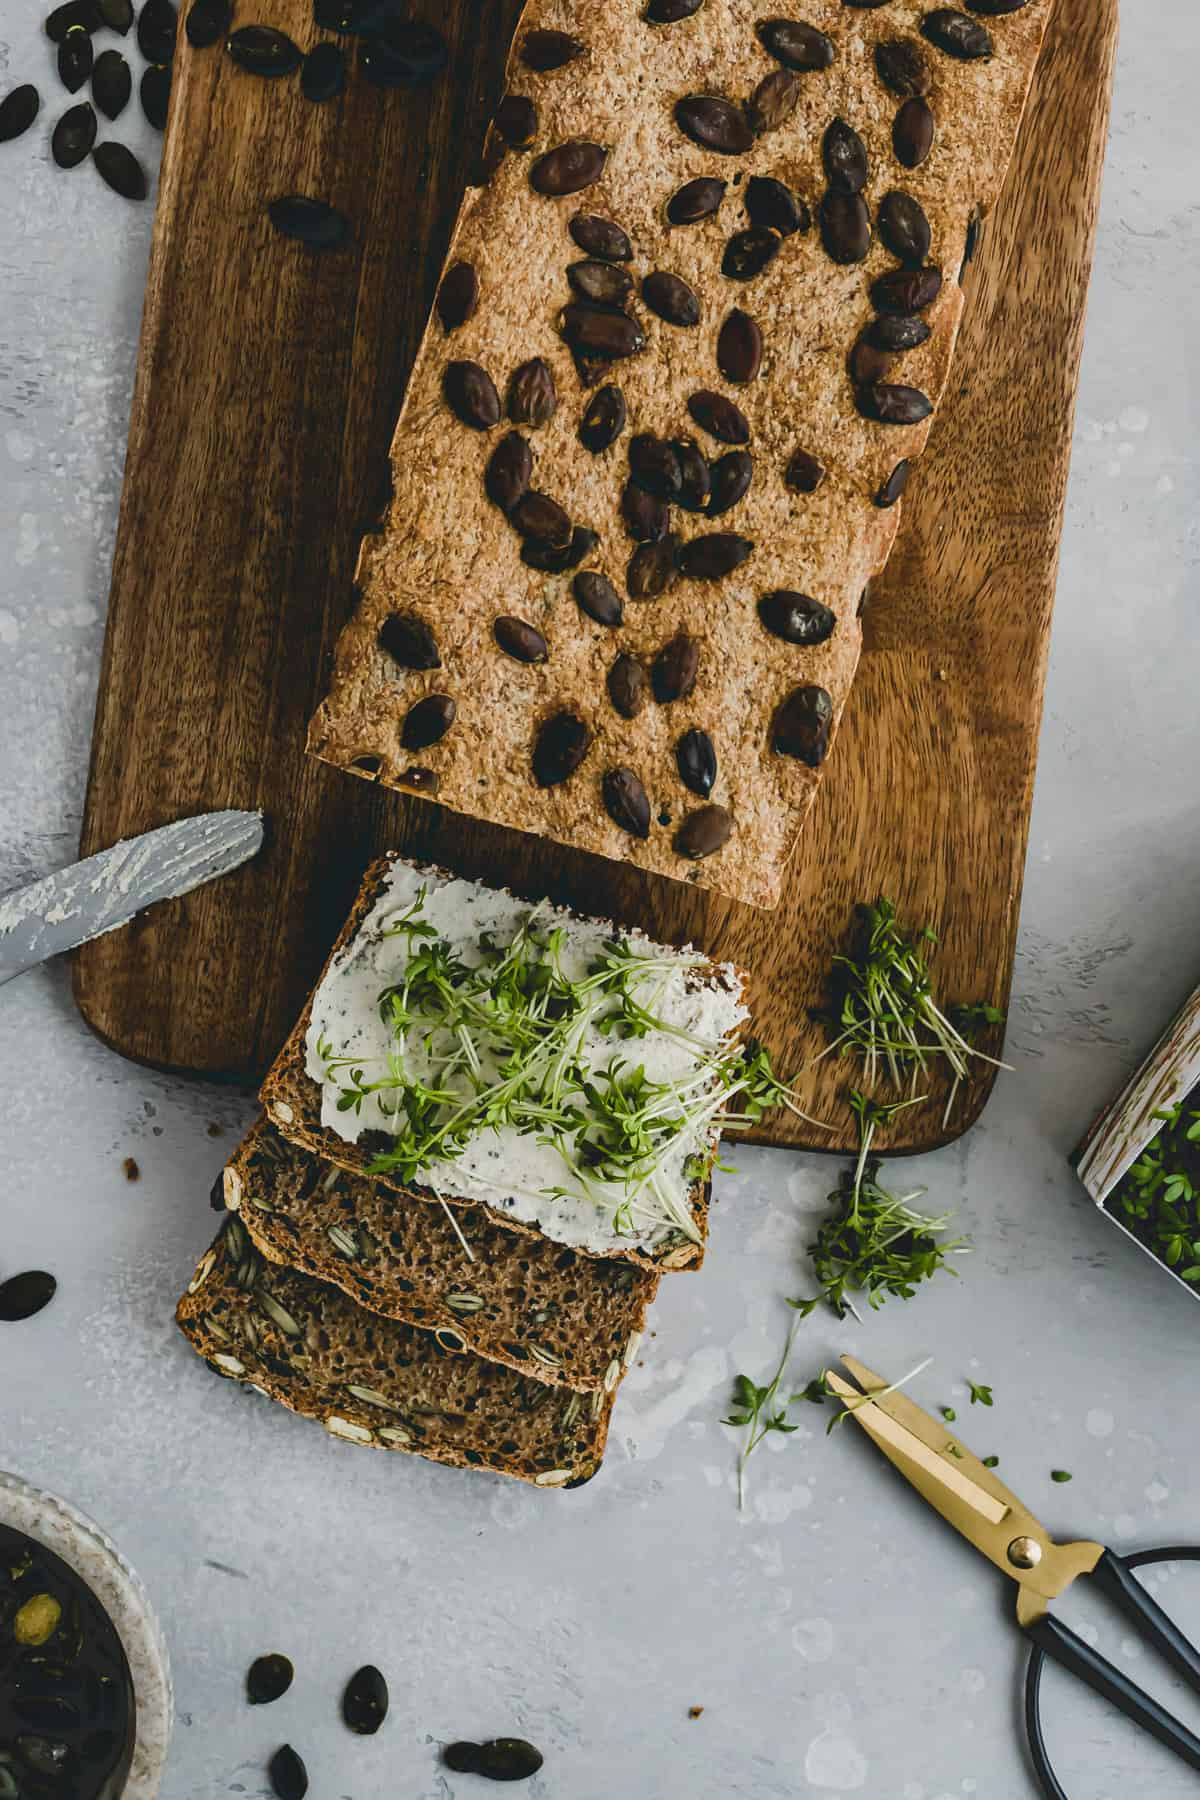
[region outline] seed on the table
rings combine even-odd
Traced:
[[[139,48],[149,64],[168,64],[173,57],[178,20],[176,9],[171,0],[145,0],[138,17],[136,34]]]
[[[728,810],[716,804],[709,804],[688,815],[675,834],[673,846],[677,854],[690,860],[700,860],[718,852],[728,841],[733,831],[733,818]]]
[[[667,205],[666,211],[669,222],[676,225],[692,224],[711,216],[718,211],[727,189],[726,181],[713,177],[698,177],[686,183],[673,194]]]
[[[621,501],[621,514],[628,536],[638,543],[655,542],[667,535],[670,525],[670,509],[666,502],[630,480],[624,488]]]
[[[76,92],[88,79],[92,72],[94,56],[91,35],[81,26],[76,25],[71,27],[57,49],[57,67],[60,80],[70,93]]]
[[[72,107],[63,114],[54,127],[51,142],[53,159],[61,168],[74,168],[85,159],[94,144],[97,131],[97,119],[92,106],[85,102]]]
[[[924,311],[934,303],[941,291],[942,279],[940,270],[933,265],[920,268],[893,270],[877,278],[871,285],[870,294],[872,305],[880,312],[909,314]]]
[[[401,743],[406,750],[419,751],[438,743],[447,733],[453,724],[457,713],[456,703],[451,696],[441,693],[432,693],[417,701],[405,716],[401,732]]]
[[[568,229],[573,240],[588,256],[607,262],[624,262],[632,259],[633,249],[629,237],[616,222],[602,216],[578,213],[571,219]]]
[[[560,68],[586,54],[587,47],[582,40],[564,31],[549,29],[532,29],[525,34],[521,42],[519,54],[523,65],[536,72],[549,72]]]
[[[389,615],[380,627],[377,640],[380,646],[400,667],[411,670],[427,670],[442,666],[434,635],[429,625],[414,613],[400,612]]]
[[[808,24],[784,18],[773,18],[759,21],[756,27],[757,34],[765,49],[787,68],[800,72],[809,72],[825,69],[833,63],[835,56],[835,45],[827,35]]]
[[[804,594],[788,590],[775,590],[762,596],[758,604],[758,616],[765,629],[774,636],[793,645],[814,646],[828,641],[836,628],[836,616],[830,608]]]
[[[564,547],[555,547],[534,539],[528,539],[522,544],[521,559],[523,564],[538,571],[553,574],[561,574],[575,568],[592,553],[598,542],[597,534],[587,527],[575,526],[569,541]]]
[[[502,439],[489,459],[484,478],[485,491],[489,499],[505,513],[510,513],[527,491],[532,477],[533,459],[528,441],[517,432],[510,432]]]
[[[308,1775],[304,1762],[290,1745],[283,1745],[274,1753],[268,1766],[269,1777],[276,1800],[305,1800],[308,1790]]]
[[[884,424],[906,426],[918,424],[931,415],[933,408],[929,398],[920,390],[912,386],[880,382],[856,389],[856,402],[859,412],[868,419]]]
[[[463,424],[476,431],[485,431],[495,426],[501,417],[500,401],[494,382],[482,366],[470,361],[454,361],[447,365],[443,379],[443,392],[449,406]]]
[[[849,265],[863,261],[868,253],[871,236],[870,215],[861,194],[848,194],[831,190],[822,197],[819,208],[819,221],[823,245],[831,260],[840,265]]]
[[[30,84],[23,84],[11,90],[0,104],[0,142],[12,141],[22,134],[35,121],[40,105],[40,97],[36,88]]]
[[[522,619],[508,615],[498,617],[493,624],[493,634],[500,649],[513,660],[528,664],[542,663],[548,659],[548,644],[542,633]]]
[[[869,171],[867,151],[859,134],[843,119],[835,118],[827,128],[822,141],[822,156],[829,187],[833,191],[847,195],[859,194],[867,182]]]
[[[301,68],[300,85],[304,97],[314,103],[322,103],[337,97],[344,89],[346,77],[345,55],[340,46],[331,42],[321,42],[314,46],[305,57]]]
[[[342,1717],[350,1731],[357,1735],[373,1735],[378,1732],[387,1715],[389,1703],[388,1685],[380,1670],[372,1665],[364,1665],[349,1680],[342,1696]]]
[[[576,771],[584,759],[592,741],[592,732],[583,720],[569,711],[564,710],[548,718],[539,729],[532,754],[532,771],[537,785],[546,788],[563,783]]]
[[[812,221],[809,206],[783,183],[771,177],[754,176],[747,182],[744,192],[744,202],[747,213],[753,225],[772,229],[783,237],[810,229]]]
[[[728,242],[722,260],[722,273],[730,280],[748,281],[758,276],[778,254],[782,241],[778,233],[765,227],[752,226],[735,234]]]
[[[578,435],[583,446],[594,455],[599,454],[611,447],[624,428],[627,417],[626,404],[620,389],[608,384],[596,392],[590,401],[579,426]]]
[[[103,22],[96,0],[66,0],[65,4],[56,7],[45,19],[44,28],[49,39],[56,44],[61,43],[67,32],[72,26],[79,25],[90,32],[99,29]]]
[[[708,581],[722,579],[743,564],[755,548],[751,541],[735,533],[717,532],[693,538],[682,546],[677,559],[680,572],[685,578]]]
[[[291,1660],[278,1652],[256,1658],[247,1674],[246,1682],[247,1698],[251,1705],[270,1704],[282,1697],[291,1687],[294,1677],[294,1668]]]
[[[508,398],[508,413],[512,422],[538,428],[547,424],[557,409],[557,395],[552,369],[543,358],[537,357],[523,364],[515,371],[511,379]]]
[[[276,78],[290,74],[300,66],[304,56],[297,45],[283,32],[269,26],[249,25],[234,31],[226,41],[226,51],[234,63],[246,72],[263,77]]]
[[[606,684],[610,700],[616,711],[625,719],[632,720],[640,714],[649,699],[649,680],[643,665],[630,653],[622,652],[615,659],[608,673]]]
[[[601,786],[603,802],[610,817],[620,829],[639,839],[647,839],[650,831],[650,803],[642,782],[633,770],[623,765],[606,771]]]
[[[433,27],[417,21],[399,21],[389,7],[383,7],[380,16],[379,35],[366,38],[360,44],[358,62],[364,77],[374,85],[384,89],[410,88],[428,83],[445,68],[449,58],[448,46],[442,34]],[[360,24],[355,27],[362,34],[365,28]]]
[[[868,327],[857,339],[847,359],[848,373],[856,386],[867,386],[887,380],[897,361],[896,353],[883,351],[870,342]]]
[[[914,314],[881,314],[872,321],[863,334],[869,344],[880,351],[895,353],[906,351],[917,347],[928,340],[931,334],[931,329],[924,319]]]
[[[747,115],[751,127],[759,137],[783,126],[794,112],[799,100],[802,84],[797,74],[785,68],[770,72],[758,83],[747,104]]]
[[[144,115],[152,127],[160,132],[166,130],[173,69],[168,65],[152,65],[143,72],[139,86],[139,97]]]
[[[925,262],[930,249],[931,233],[928,218],[918,201],[903,191],[893,190],[886,195],[880,204],[877,219],[879,235],[886,248],[906,266],[919,266]]]
[[[775,713],[772,726],[772,744],[776,752],[801,761],[811,768],[816,768],[822,763],[827,752],[833,717],[833,707],[830,695],[820,686],[803,686],[795,689],[781,702]]]
[[[590,258],[567,265],[567,278],[572,289],[584,299],[600,304],[621,305],[632,289],[632,278],[627,271],[612,263]]]
[[[666,705],[687,697],[694,689],[699,667],[699,647],[693,638],[681,631],[664,646],[655,657],[651,671],[651,684],[656,702]]]
[[[582,571],[576,575],[572,584],[572,591],[579,608],[595,622],[607,628],[617,628],[623,623],[624,613],[623,602],[610,581],[602,574],[592,571]]]
[[[702,147],[721,154],[740,154],[750,150],[755,140],[754,130],[742,109],[723,97],[711,95],[688,95],[676,103],[675,120],[684,134]]]
[[[641,291],[644,301],[654,313],[668,323],[684,327],[693,327],[699,323],[701,312],[700,300],[691,287],[678,276],[664,271],[653,271],[642,280]]]
[[[588,141],[569,141],[550,150],[534,161],[530,171],[530,184],[536,193],[549,197],[561,197],[581,191],[594,184],[603,172],[608,153],[603,147]]]
[[[93,160],[103,180],[122,197],[133,201],[145,199],[148,190],[148,181],[144,170],[134,155],[122,144],[110,141],[95,146],[92,151]]]
[[[689,440],[676,440],[672,446],[678,459],[681,479],[675,502],[689,512],[697,513],[707,511],[712,489],[712,481],[707,460],[696,444]]]
[[[474,267],[469,261],[461,260],[454,263],[442,278],[436,297],[436,312],[447,335],[458,329],[475,315],[479,300],[479,279]]]
[[[314,249],[331,249],[340,247],[349,237],[349,222],[344,214],[324,201],[301,195],[288,195],[272,200],[267,209],[271,224],[281,235],[301,242]]]
[[[232,6],[229,0],[193,0],[185,19],[185,32],[189,43],[196,49],[207,48],[219,41],[228,31],[232,16]]]
[[[889,90],[901,98],[925,96],[929,91],[931,80],[928,62],[920,46],[912,39],[894,39],[879,43],[875,50],[875,66],[880,79]]]
[[[515,150],[523,150],[529,148],[536,138],[539,122],[536,105],[525,96],[509,93],[501,101],[494,116],[494,125],[508,147]]]
[[[676,745],[675,754],[681,780],[688,789],[706,799],[715,784],[717,773],[717,760],[714,746],[708,734],[701,729],[692,729],[681,736]]]
[[[926,100],[920,97],[912,97],[904,102],[897,113],[893,125],[893,147],[896,158],[905,168],[916,169],[927,160],[934,142],[935,128],[934,116]]]
[[[645,336],[637,322],[621,310],[580,301],[570,303],[562,309],[561,326],[564,337],[571,348],[584,354],[610,358],[623,358],[640,353],[645,347]]]
[[[897,503],[904,493],[907,483],[910,467],[908,459],[902,459],[895,467],[874,496],[874,504],[881,509],[889,509]]]
[[[57,1286],[56,1279],[46,1271],[28,1270],[11,1277],[0,1284],[0,1322],[21,1322],[35,1316],[53,1299]]]
[[[642,17],[651,24],[664,24],[680,22],[694,15],[704,5],[704,0],[649,0]]]
[[[571,520],[564,508],[547,494],[530,488],[520,497],[509,513],[511,522],[521,535],[553,548],[564,548],[570,543],[572,529]]]
[[[711,467],[711,492],[708,512],[710,517],[720,516],[739,503],[750,487],[753,476],[753,461],[747,450],[730,450],[717,459]]]
[[[720,441],[732,445],[743,445],[749,441],[750,430],[747,418],[733,401],[726,396],[711,390],[699,390],[690,397],[687,403],[690,416],[701,428]]]
[[[671,501],[678,495],[682,484],[682,474],[678,454],[672,444],[649,433],[639,433],[630,441],[629,452],[630,473],[634,481],[650,493]]]
[[[448,1745],[443,1752],[443,1761],[451,1770],[480,1775],[494,1780],[509,1781],[527,1778],[538,1772],[543,1764],[543,1757],[535,1747],[524,1740],[512,1738],[503,1738],[480,1744],[462,1742]]]
[[[678,572],[676,563],[679,541],[676,534],[669,532],[666,537],[654,543],[639,545],[630,559],[626,574],[626,584],[629,597],[635,600],[656,599],[674,585]]]
[[[794,491],[804,493],[811,493],[819,486],[825,475],[825,470],[816,457],[803,449],[797,449],[793,454],[787,466],[784,476],[785,485]]]
[[[754,380],[760,371],[763,352],[763,339],[761,329],[753,318],[740,308],[733,308],[723,323],[717,339],[717,361],[720,372],[727,380],[736,384],[745,384]]]
[[[921,25],[922,34],[938,48],[959,60],[971,60],[991,57],[994,46],[989,33],[980,23],[951,8],[938,8],[925,15]]]
[[[131,71],[125,58],[116,49],[108,49],[96,58],[92,72],[92,97],[97,107],[111,120],[115,120],[129,101],[132,89]]]

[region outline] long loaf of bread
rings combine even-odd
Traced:
[[[901,495],[945,385],[963,303],[958,279],[968,245],[1003,181],[1052,0],[962,0],[964,11],[907,0],[799,0],[798,16],[782,19],[756,0],[531,0],[517,34],[494,138],[504,153],[485,187],[467,196],[392,447],[393,495],[382,530],[363,542],[358,611],[339,641],[330,691],[312,723],[309,746],[325,760],[456,809],[772,907],[852,685],[860,647],[859,601],[894,543]]]

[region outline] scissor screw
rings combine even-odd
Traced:
[[[1040,1563],[1043,1553],[1041,1545],[1027,1535],[1013,1539],[1007,1550],[1008,1559],[1015,1567],[1028,1570],[1034,1568]]]

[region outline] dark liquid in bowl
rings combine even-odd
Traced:
[[[70,1566],[35,1540],[0,1525],[0,1800],[119,1800],[129,1771],[135,1741],[135,1701],[128,1663],[116,1629],[90,1589]]]

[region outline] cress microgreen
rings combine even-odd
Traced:
[[[987,1407],[992,1407],[994,1403],[992,1390],[990,1386],[976,1383],[968,1379],[968,1384],[970,1392],[970,1404],[973,1406],[977,1404]]]
[[[1200,1097],[1200,1089],[1186,1099],[1152,1114],[1160,1123],[1157,1134],[1120,1181],[1106,1205],[1147,1248],[1190,1285],[1200,1285],[1200,1110],[1195,1103]]]
[[[1061,1469],[1056,1469],[1051,1471],[1051,1478],[1053,1482],[1060,1484],[1070,1482],[1073,1478],[1071,1472]]]
[[[787,1409],[794,1399],[811,1397],[806,1389],[803,1396],[792,1395],[791,1400],[780,1400],[779,1392],[792,1352],[799,1321],[799,1317],[792,1320],[774,1375],[766,1385],[760,1386],[743,1373],[736,1376],[733,1383],[732,1410],[721,1422],[734,1429],[745,1429],[746,1434],[737,1462],[738,1510],[744,1510],[746,1466],[750,1457],[767,1435],[772,1432],[788,1435],[799,1429],[798,1425],[788,1422]]]

